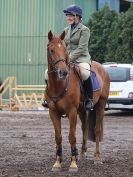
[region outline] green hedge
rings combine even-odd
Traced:
[[[101,10],[94,13],[90,18],[87,24],[87,25],[90,29],[91,33],[91,35],[89,43],[89,49],[92,59],[97,61],[101,63],[106,62],[114,62],[112,61],[123,63],[132,63],[133,61],[133,6],[132,4],[128,11],[124,13],[119,13],[119,14],[114,11],[110,10],[108,6],[106,6],[102,9]]]

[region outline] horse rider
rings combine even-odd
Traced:
[[[94,110],[93,109],[93,90],[90,75],[91,61],[91,57],[88,50],[88,44],[90,36],[90,32],[89,28],[82,24],[82,9],[78,6],[74,4],[72,5],[70,5],[64,10],[63,11],[66,16],[67,22],[69,26],[65,28],[66,35],[65,37],[65,41],[66,45],[69,55],[69,60],[77,66],[79,70],[80,76],[83,82],[83,85],[86,90],[87,94],[88,92],[88,97],[86,103],[86,109]],[[47,104],[45,100],[44,103],[42,105],[47,108]]]

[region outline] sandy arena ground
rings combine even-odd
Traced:
[[[102,143],[102,149],[103,165],[94,165],[93,160],[93,156],[95,147],[95,143],[88,142],[88,153],[86,159],[80,159],[79,155],[78,165],[79,169],[77,173],[74,174],[69,172],[68,171],[70,163],[70,146],[68,140],[68,131],[69,127],[67,118],[62,119],[63,150],[62,171],[57,173],[51,171],[52,166],[55,161],[55,149],[54,132],[52,124],[46,111],[39,111],[37,112],[33,111],[17,112],[1,111],[0,114],[0,177],[59,177],[68,177],[72,176],[83,177],[133,177],[133,112],[116,112],[112,111],[106,112],[104,122],[104,139]],[[82,140],[82,136],[80,126],[80,122],[78,119],[77,132],[77,145],[80,155],[81,144]]]

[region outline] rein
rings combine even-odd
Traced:
[[[49,92],[47,91],[49,91],[47,87],[46,89],[46,92],[48,96],[51,100],[55,102],[59,101],[62,97],[64,97],[68,89],[69,81],[69,77],[67,77],[66,80],[65,86],[60,94],[56,96],[50,96]]]

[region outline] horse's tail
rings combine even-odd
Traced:
[[[94,110],[89,112],[88,115],[88,139],[94,142],[96,141],[95,133],[96,121],[96,111],[94,107]],[[99,141],[101,141],[103,137],[103,125],[101,125],[101,129]]]

